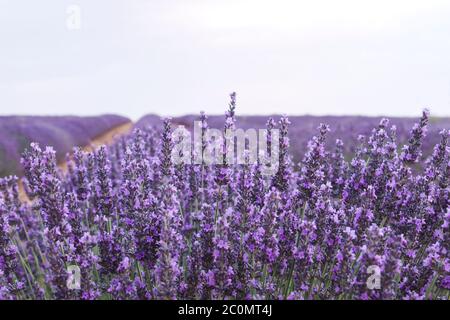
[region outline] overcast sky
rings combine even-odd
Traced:
[[[252,0],[73,0],[0,0],[0,114],[70,114],[87,115],[103,113],[117,113],[136,119],[145,114],[177,115],[205,111],[210,114],[221,114],[227,106],[228,93],[234,90],[238,92],[238,114],[286,113],[291,114],[349,114],[418,116],[422,107],[430,107],[433,115],[450,116],[450,0],[342,0],[278,1]],[[77,5],[80,10],[80,28],[73,24],[77,16],[69,5]]]

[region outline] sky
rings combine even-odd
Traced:
[[[0,0],[0,114],[89,115],[116,113],[136,120],[145,114],[176,115],[198,113],[202,110],[209,114],[223,114],[228,104],[228,93],[236,90],[238,98],[237,114],[353,115],[419,116],[422,109],[428,107],[434,116],[450,116],[450,0],[339,0],[271,0],[71,0]]]

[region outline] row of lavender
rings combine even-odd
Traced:
[[[50,145],[54,147],[57,152],[57,161],[63,160],[66,154],[75,146],[86,146],[96,137],[117,126],[131,121],[127,118],[115,115],[104,115],[93,117],[78,117],[74,116],[54,117],[20,116],[6,116],[0,117],[0,177],[13,174],[22,176],[23,170],[20,165],[20,158],[23,151],[28,148],[31,142],[37,142],[43,145]]]
[[[279,169],[274,177],[263,177],[260,164],[231,165],[225,162],[220,165],[173,165],[171,154],[174,144],[170,120],[165,120],[160,132],[150,128],[139,130],[110,147],[102,147],[92,154],[75,150],[67,175],[61,175],[55,163],[55,154],[51,148],[42,150],[34,143],[23,159],[26,189],[32,204],[19,203],[16,180],[12,178],[0,180],[0,298],[111,299],[255,299],[446,299],[450,298],[449,223],[450,218],[449,195],[450,164],[449,131],[443,130],[431,156],[426,161],[420,152],[428,121],[428,114],[424,113],[419,123],[413,127],[408,143],[398,151],[395,127],[390,127],[387,120],[382,120],[368,137],[359,137],[355,153],[350,161],[345,160],[343,142],[338,140],[330,151],[325,147],[329,126],[321,125],[309,144],[307,152],[299,165],[290,160],[288,134],[290,121],[283,116],[277,124],[271,118],[267,123],[267,129],[280,128]],[[67,285],[68,266],[80,266],[81,290],[70,290]],[[224,129],[235,127],[235,97],[233,94]],[[209,142],[204,138],[209,121],[203,114],[201,150],[209,149]],[[416,163],[422,163],[423,170],[411,170]]]
[[[337,138],[345,141],[344,150],[344,155],[348,161],[354,154],[358,145],[358,136],[362,134],[368,136],[374,127],[378,126],[381,117],[354,116],[290,116],[289,120],[291,123],[288,135],[290,139],[290,153],[295,162],[301,161],[307,150],[308,143],[311,137],[315,135],[316,129],[321,123],[325,123],[330,126],[330,130],[325,146],[328,149],[332,149]],[[444,128],[450,128],[450,118],[430,118],[427,135],[424,140],[422,147],[424,154],[429,155],[433,152],[433,148],[440,141],[440,131]],[[390,118],[390,126],[395,125],[397,137],[397,141],[399,145],[407,143],[411,127],[415,124],[416,119],[412,118]],[[239,128],[245,129],[254,128],[264,128],[268,117],[266,116],[237,116],[236,120]],[[156,115],[147,115],[142,118],[136,123],[136,127],[141,128],[145,128],[150,125],[157,127],[162,125],[160,118]],[[185,126],[188,130],[193,130],[193,125],[199,116],[191,115],[186,116],[176,117],[171,120],[175,124]],[[223,116],[215,116],[208,116],[208,124],[213,128],[221,128],[223,125]],[[271,116],[275,118],[280,116]]]

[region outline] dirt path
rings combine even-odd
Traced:
[[[112,143],[115,139],[128,133],[132,130],[133,125],[132,121],[127,123],[123,124],[113,128],[112,129],[97,137],[92,140],[90,145],[84,147],[83,150],[87,151],[91,151],[96,148],[102,145],[108,145]]]
[[[133,123],[129,122],[124,124],[120,125],[109,130],[99,136],[96,137],[90,142],[91,143],[81,148],[87,152],[91,152],[101,145],[109,145],[113,143],[115,139],[128,133],[132,131]],[[65,172],[67,171],[67,163],[65,160],[57,165]]]
[[[133,122],[130,122],[117,126],[98,136],[93,139],[90,144],[81,148],[85,151],[90,152],[102,145],[109,145],[114,142],[116,138],[125,135],[131,131],[133,127]],[[21,179],[19,179],[19,198],[24,202],[30,202],[24,190],[23,184]],[[67,171],[67,162],[65,161],[58,164],[58,166],[62,169],[63,173]]]

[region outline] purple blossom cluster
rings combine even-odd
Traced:
[[[302,160],[296,164],[290,152],[290,121],[284,116],[277,122],[272,118],[267,121],[269,150],[272,129],[280,129],[279,169],[274,176],[262,175],[262,163],[229,164],[174,164],[171,155],[175,142],[172,136],[173,125],[168,118],[158,128],[148,127],[138,129],[109,147],[104,146],[90,153],[75,149],[66,173],[58,170],[54,149],[32,144],[22,159],[25,175],[23,181],[30,202],[24,203],[19,200],[16,177],[0,179],[0,299],[450,299],[450,205],[450,150],[448,129],[440,131],[440,140],[429,157],[424,157],[421,151],[429,120],[428,112],[424,112],[404,146],[398,142],[397,128],[384,119],[366,136],[359,136],[351,158],[345,153],[345,140],[336,140],[333,147],[329,148],[330,127],[322,123],[309,143]],[[67,287],[67,267],[77,265],[81,272],[79,289]],[[235,117],[236,97],[233,93],[223,130],[239,126]],[[202,139],[200,149],[192,145],[192,158],[196,150],[207,150],[211,144],[204,133],[208,128],[208,117],[201,113]]]

